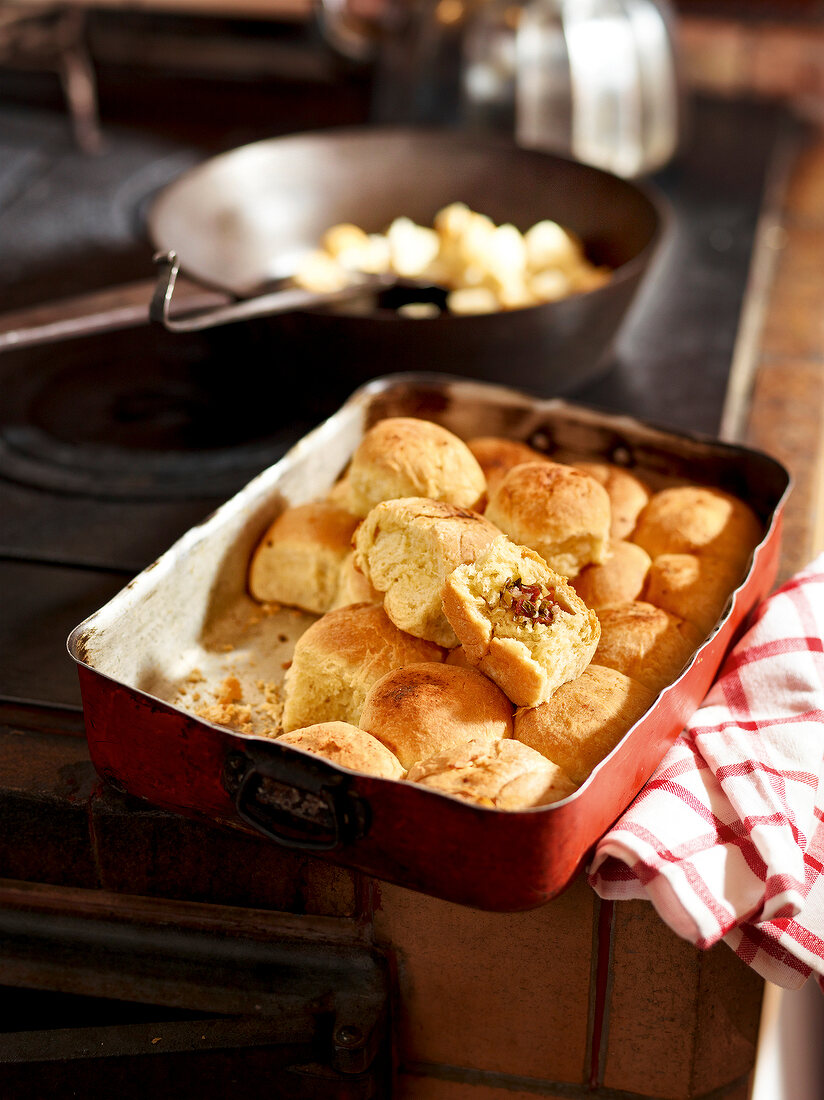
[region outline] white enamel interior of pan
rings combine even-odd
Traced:
[[[222,720],[207,709],[225,695],[227,678],[237,680],[240,701],[250,706],[248,734],[276,732],[269,703],[281,682],[296,641],[315,617],[287,608],[268,615],[246,593],[246,575],[252,551],[271,521],[286,506],[322,498],[343,470],[369,423],[383,415],[414,415],[415,377],[396,376],[364,386],[335,415],[299,442],[280,462],[263,472],[201,525],[188,531],[174,546],[74,633],[79,659],[110,678],[212,722]],[[547,420],[548,413],[562,414],[575,449],[563,458],[591,458],[594,438],[608,424],[627,437],[675,444],[679,438],[638,424],[627,417],[610,417],[565,405],[561,400],[537,401],[502,387],[441,379],[437,384],[445,399],[434,418],[462,437],[508,434],[527,441]],[[658,487],[673,480],[657,475]]]
[[[297,638],[314,619],[291,609],[265,616],[246,593],[246,572],[252,550],[272,519],[287,505],[300,504],[325,494],[343,469],[363,432],[364,402],[352,402],[298,443],[281,461],[258,476],[203,523],[187,532],[176,544],[79,628],[77,637],[83,662],[119,683],[139,689],[163,701],[184,706],[188,700],[201,705],[212,700],[203,685],[218,685],[229,675],[239,679],[245,701],[255,703],[262,699],[259,683],[279,683]]]

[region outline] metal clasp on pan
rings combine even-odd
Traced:
[[[310,851],[331,851],[353,842],[367,833],[370,822],[369,806],[351,789],[348,777],[331,771],[325,763],[302,759],[302,755],[273,746],[266,746],[270,753],[256,748],[247,752],[233,751],[226,758],[223,775],[223,785],[233,799],[237,815],[264,835],[286,847]]]

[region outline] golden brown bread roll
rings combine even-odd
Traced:
[[[738,563],[710,556],[689,554],[662,554],[653,560],[647,577],[644,595],[646,601],[691,623],[703,634],[708,633],[718,620],[732,592],[743,577],[743,567]]]
[[[457,646],[457,639],[441,608],[441,590],[446,576],[460,564],[473,561],[479,552],[501,532],[477,512],[445,503],[421,498],[408,497],[383,502],[372,509],[357,531],[355,538],[355,563],[375,589],[384,593],[384,607],[388,616],[401,630],[447,647]]]
[[[587,564],[603,562],[607,552],[610,521],[610,504],[606,490],[593,478],[571,467],[553,463],[539,462],[518,465],[509,470],[491,492],[485,515],[515,542],[533,548],[554,571],[565,577],[576,576]]]
[[[512,705],[497,687],[476,670],[434,663],[409,664],[386,674],[369,691],[361,714],[360,725],[387,746],[407,769],[419,761],[455,748],[471,739],[489,742],[512,735]]]
[[[725,559],[742,567],[762,536],[762,526],[750,508],[740,500],[720,490],[692,485],[669,488],[654,494],[642,512],[631,539],[642,546],[653,559],[663,554],[697,553]]]
[[[444,428],[431,422],[412,418],[388,418],[377,423],[366,434],[354,453],[347,476],[349,509],[359,517],[365,517],[377,503],[402,497],[424,497],[468,508],[474,507],[485,493],[486,483],[482,470],[464,442]]]
[[[500,686],[515,704],[530,707],[548,699],[563,682],[578,677],[591,659],[597,644],[600,630],[595,611],[590,611],[563,578],[552,570],[536,552],[499,536],[479,555],[474,564],[459,566],[446,580],[443,591],[443,608],[461,643],[467,660]]]
[[[423,661],[441,662],[445,651],[432,643],[411,637],[398,629],[388,618],[381,606],[361,604],[331,611],[309,627],[296,644],[291,665],[284,679],[285,699],[282,728],[287,731],[327,721],[344,721],[357,725],[367,693],[373,684],[389,671],[406,664]]]
[[[474,803],[500,809],[514,810],[556,802],[574,792],[577,786],[559,766],[519,741],[504,739],[492,742],[472,740],[454,749],[415,764],[406,776],[408,780]]]
[[[477,460],[485,476],[488,494],[505,474],[514,466],[535,461],[550,462],[548,458],[524,443],[500,437],[484,436],[468,440],[467,445]]]
[[[612,464],[600,462],[576,462],[574,466],[596,479],[606,490],[610,500],[611,512],[610,536],[615,539],[626,539],[634,529],[638,516],[649,500],[651,491],[640,479],[624,468]]]
[[[678,676],[703,639],[703,634],[691,624],[647,602],[636,601],[603,609],[599,613],[601,637],[593,659],[595,663],[616,669],[642,684],[656,694]]]
[[[325,499],[328,504],[346,511],[349,511],[349,502],[350,490],[348,477],[345,473],[332,487],[329,491]]]
[[[645,687],[617,670],[592,663],[584,671],[580,677],[561,686],[547,703],[516,711],[513,736],[556,763],[578,784],[582,783],[596,765],[612,750],[631,727],[653,704],[655,695]]]
[[[301,728],[281,735],[277,741],[323,757],[334,763],[350,769],[385,778],[402,779],[406,773],[395,755],[373,736],[356,726],[342,721],[330,721]]]
[[[612,604],[629,602],[640,598],[650,565],[649,555],[637,544],[618,539],[610,539],[608,555],[603,563],[589,565],[570,582],[587,606],[596,610]]]
[[[375,589],[361,571],[356,568],[354,558],[354,551],[350,551],[341,564],[337,594],[329,610],[333,610],[357,603],[369,603],[383,605],[383,594]]]
[[[254,551],[249,570],[248,585],[251,596],[261,602],[275,602],[321,614],[329,609],[337,594],[341,566],[351,548],[351,539],[358,521],[351,514],[325,502],[316,502],[287,509],[273,522]]]
[[[448,652],[445,663],[466,668],[474,667],[468,660],[462,645],[459,645]]]

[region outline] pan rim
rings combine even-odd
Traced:
[[[544,314],[561,313],[573,303],[602,296],[612,287],[640,278],[673,225],[674,216],[670,202],[652,181],[626,179],[608,171],[555,153],[521,147],[511,138],[497,134],[472,134],[447,128],[376,125],[326,127],[264,138],[221,152],[191,167],[157,192],[149,204],[146,220],[147,231],[155,248],[166,251],[174,247],[172,242],[162,240],[157,226],[162,213],[195,182],[207,173],[219,172],[222,165],[254,158],[274,145],[280,147],[297,146],[319,141],[366,142],[377,146],[386,141],[410,141],[422,145],[457,146],[516,157],[523,163],[553,165],[579,173],[584,178],[604,180],[641,200],[651,220],[651,231],[645,244],[629,259],[614,268],[607,284],[562,299],[489,314],[458,315],[450,314],[413,319],[398,315],[394,310],[380,309],[358,319],[387,324],[419,325],[423,320],[442,324],[481,323],[504,313],[516,315],[538,311]],[[181,256],[181,272],[204,287],[240,298],[252,298],[257,293],[229,286],[188,265],[185,257]],[[334,316],[344,320],[357,315],[341,311]],[[314,313],[318,310],[301,310],[295,312]]]

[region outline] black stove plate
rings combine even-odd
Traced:
[[[333,412],[348,391],[348,384],[325,377],[322,369],[310,388],[273,341],[265,323],[221,328],[187,336],[174,336],[153,325],[12,352],[0,356],[0,383],[4,396],[0,411],[0,478],[54,493],[119,500],[218,499],[228,497],[259,471],[276,460],[313,425]]]

